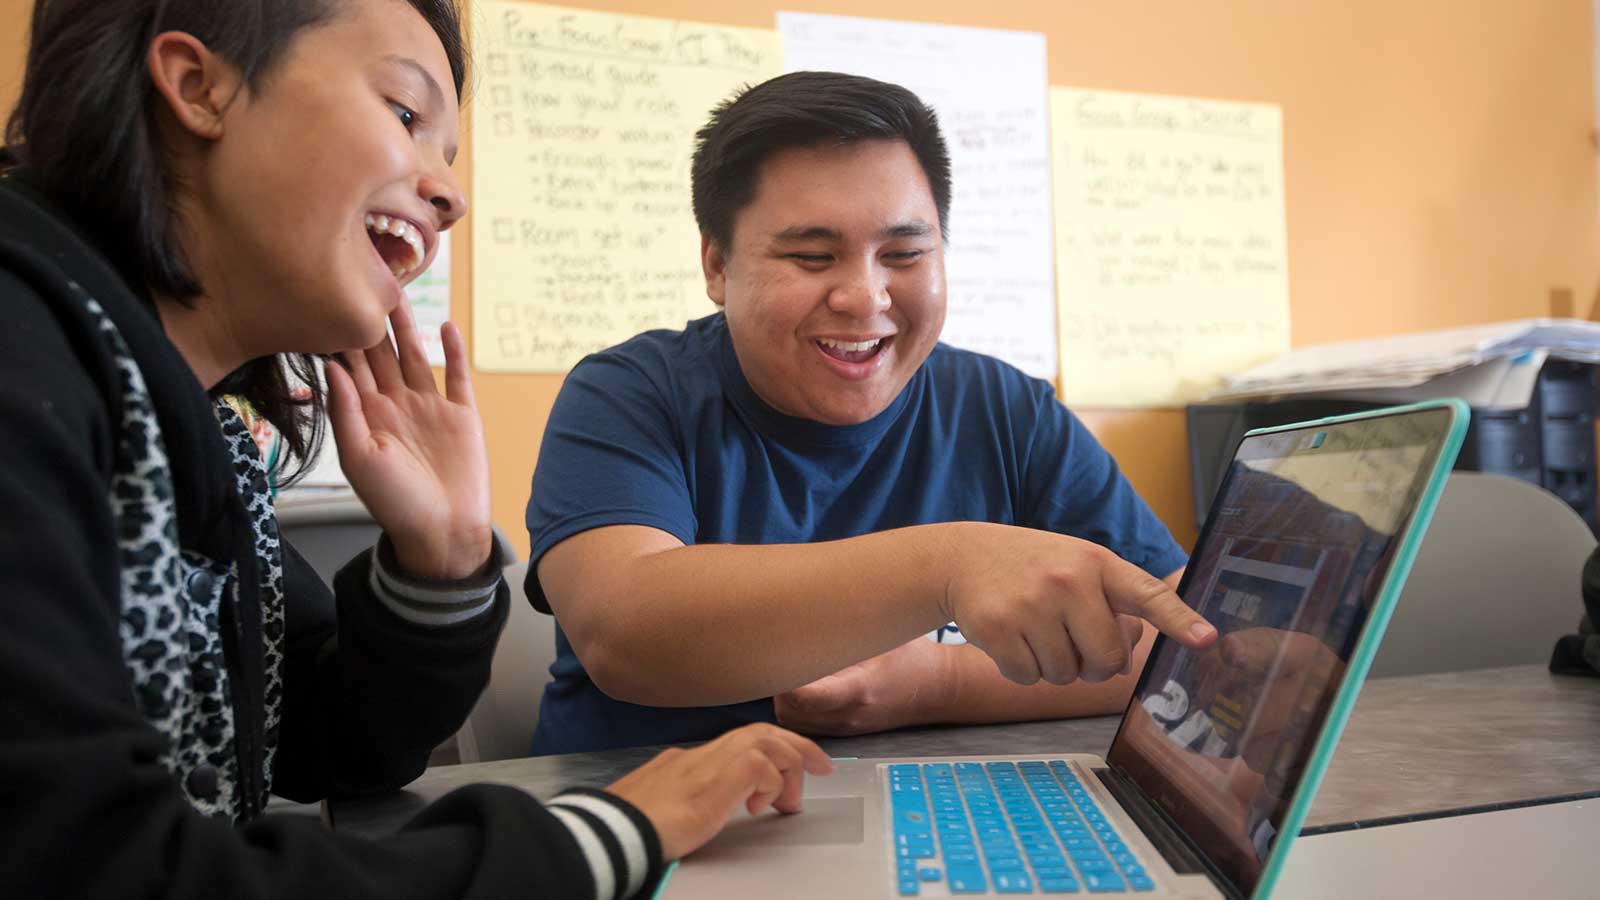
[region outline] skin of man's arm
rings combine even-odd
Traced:
[[[952,646],[952,680],[942,709],[922,724],[972,724],[1114,714],[1125,708],[1155,640],[1156,629],[1146,627],[1134,648],[1127,672],[1096,684],[1080,680],[1064,685],[1044,683],[1021,685],[1006,679],[986,655],[967,645]],[[1184,570],[1180,569],[1161,579],[1176,592]]]
[[[655,706],[719,705],[773,696],[887,651],[948,622],[956,621],[970,641],[992,657],[1006,677],[1021,683],[1107,680],[1128,665],[1133,642],[1112,611],[1141,615],[1187,644],[1203,647],[1216,638],[1214,630],[1187,631],[1200,619],[1165,585],[1094,544],[1046,532],[984,523],[946,523],[891,530],[833,542],[785,545],[684,545],[666,532],[642,526],[610,526],[579,533],[550,549],[537,564],[541,585],[574,649],[598,688],[616,699]]]
[[[1128,671],[1098,684],[1080,680],[1062,686],[1043,682],[1025,686],[1006,679],[986,653],[966,644],[938,644],[920,636],[885,654],[775,697],[775,709],[780,724],[813,735],[847,736],[925,724],[976,724],[1112,714],[1123,710],[1154,642],[1156,630],[1145,628],[1133,651]],[[1183,574],[1181,569],[1162,579],[1175,590]]]

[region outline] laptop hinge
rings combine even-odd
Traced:
[[[1100,767],[1090,769],[1176,873],[1186,875],[1205,874],[1223,895],[1230,898],[1243,897],[1220,872],[1216,871],[1164,811],[1148,800],[1140,789],[1125,775],[1115,769]]]

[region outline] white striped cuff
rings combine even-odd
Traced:
[[[632,897],[643,884],[649,868],[649,856],[643,837],[634,822],[612,803],[597,795],[568,793],[559,796],[551,802],[552,809],[560,811],[561,807],[586,811],[608,829],[620,851],[623,863],[622,890],[617,896],[624,898]]]
[[[369,583],[374,595],[392,612],[403,620],[417,625],[438,627],[458,624],[484,614],[492,608],[501,578],[498,545],[493,548],[486,574],[458,582],[430,582],[401,575],[388,539],[384,534],[371,555]]]
[[[616,876],[611,859],[592,824],[573,810],[553,804],[548,807],[550,811],[572,834],[580,848],[591,871],[595,887],[594,900],[613,900],[616,894]]]

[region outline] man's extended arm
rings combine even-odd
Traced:
[[[595,683],[613,698],[657,706],[717,705],[776,695],[890,650],[951,620],[1015,682],[1105,680],[1127,665],[1135,638],[1115,614],[1140,615],[1188,645],[1207,645],[1216,634],[1163,583],[1090,542],[1036,530],[982,523],[951,523],[908,527],[833,542],[785,545],[684,545],[669,534],[641,526],[611,526],[580,533],[554,546],[539,562],[538,577],[566,633]]]

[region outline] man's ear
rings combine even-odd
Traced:
[[[240,78],[236,68],[211,51],[197,37],[181,31],[169,31],[156,35],[147,51],[147,65],[154,86],[172,120],[182,130],[202,139],[213,140],[222,137],[224,112],[240,88]]]
[[[723,251],[711,236],[703,233],[701,257],[708,297],[720,307],[725,305],[726,273],[726,258]]]

